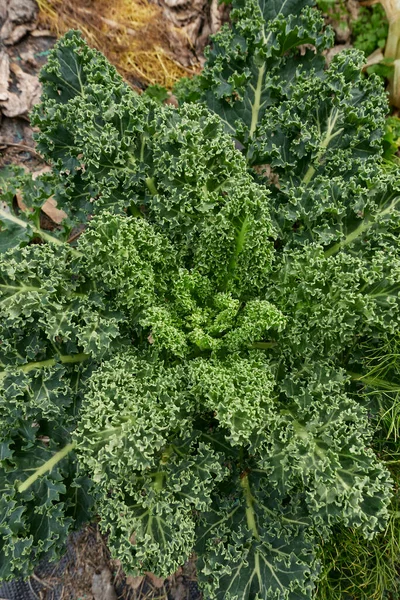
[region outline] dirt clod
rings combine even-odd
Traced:
[[[94,573],[92,581],[92,592],[94,600],[117,600],[117,595],[113,585],[111,581],[112,579],[112,574],[108,567],[103,567],[100,573]]]

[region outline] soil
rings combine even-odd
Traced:
[[[111,559],[104,536],[102,536],[96,524],[90,524],[80,532],[71,536],[68,548],[68,557],[62,574],[55,578],[53,573],[41,578],[43,585],[41,600],[57,600],[48,594],[48,590],[58,585],[58,600],[75,600],[79,599],[92,600],[201,600],[201,595],[197,586],[194,562],[188,562],[176,573],[167,579],[163,580],[150,573],[140,577],[131,577],[125,575],[119,562]]]
[[[31,171],[35,171],[42,168],[45,163],[36,152],[34,148],[33,130],[30,124],[28,114],[34,103],[40,99],[40,87],[37,76],[40,69],[46,62],[49,51],[56,41],[55,37],[47,35],[39,35],[38,31],[35,35],[25,35],[17,44],[0,47],[0,51],[8,60],[9,69],[3,71],[3,78],[0,82],[0,89],[6,89],[7,99],[0,102],[3,109],[0,115],[0,167],[11,164],[17,164]],[[19,108],[13,116],[6,116],[11,113],[7,109],[9,103],[10,95],[14,106],[17,110],[15,97],[20,98],[24,96],[23,101],[19,103]],[[29,92],[33,89],[37,90],[35,95],[29,97]]]
[[[126,576],[119,562],[111,559],[107,546],[106,538],[101,535],[98,526],[94,523],[71,535],[66,546],[66,553],[58,563],[41,562],[33,575],[26,581],[16,581],[0,585],[0,600],[201,600],[202,597],[196,582],[196,573],[194,561],[190,561],[169,578],[161,579],[150,573],[140,577]]]

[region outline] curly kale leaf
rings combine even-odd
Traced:
[[[199,577],[207,597],[217,600],[224,598],[231,600],[273,598],[304,599],[313,597],[314,582],[320,569],[314,553],[316,540],[309,529],[309,520],[300,498],[295,496],[285,505],[270,489],[267,473],[253,471],[249,474],[245,472],[237,473],[235,480],[228,486],[229,494],[215,494],[212,509],[202,515],[199,524],[196,550],[199,555]]]
[[[70,530],[79,526],[93,515],[93,499],[89,491],[91,483],[81,470],[73,453],[53,465],[51,461],[61,449],[71,444],[71,434],[75,427],[83,395],[84,383],[94,365],[94,361],[105,355],[120,334],[118,327],[122,319],[104,308],[91,290],[84,292],[84,277],[77,277],[73,267],[74,255],[70,249],[52,245],[36,245],[3,254],[0,259],[0,385],[0,419],[2,424],[0,438],[0,481],[5,514],[4,529],[1,536],[2,578],[27,577],[43,554],[50,560],[57,558],[64,549],[67,536]],[[40,473],[24,491],[18,489],[31,473]],[[18,514],[18,527],[14,529],[9,526]]]
[[[270,482],[279,489],[281,494],[291,495],[299,487],[299,477],[305,489],[305,501],[312,519],[317,526],[320,534],[326,534],[332,526],[339,522],[362,529],[365,535],[371,537],[376,528],[382,527],[387,517],[387,506],[391,491],[391,482],[384,466],[369,447],[372,431],[367,428],[368,418],[367,411],[345,393],[346,374],[335,371],[329,364],[314,360],[312,365],[290,372],[281,383],[281,390],[288,410],[283,411],[278,426],[267,441],[266,448],[259,464],[269,474]]]
[[[41,210],[46,201],[53,196],[54,188],[54,180],[52,175],[48,173],[42,174],[35,178],[29,173],[24,173],[22,168],[5,168],[0,169],[0,252],[4,252],[13,247],[26,245],[34,239],[44,241],[55,244],[59,244],[68,237],[71,230],[71,224],[69,218],[64,218],[60,225],[55,226],[54,230],[51,234],[41,228]],[[23,200],[23,204],[17,203],[18,193]]]
[[[271,211],[281,242],[302,244],[316,241],[325,246],[351,242],[353,235],[361,234],[371,225],[370,211],[376,213],[370,195],[387,219],[391,211],[397,210],[397,176],[383,173],[381,162],[383,151],[383,134],[388,107],[382,84],[378,78],[364,78],[361,72],[363,55],[353,50],[339,53],[326,69],[323,51],[330,43],[331,34],[323,29],[323,20],[317,11],[310,8],[309,2],[283,3],[247,1],[236,1],[232,13],[232,28],[225,27],[216,35],[203,72],[196,82],[198,94],[182,95],[182,100],[199,101],[219,115],[227,131],[242,147],[248,164],[254,166],[256,180],[271,190],[274,206]]]
[[[235,1],[231,12],[232,28],[225,26],[213,38],[213,45],[206,55],[207,61],[205,67],[197,82],[198,94],[191,94],[193,100],[197,96],[222,118],[227,131],[247,148],[252,146],[254,140],[258,140],[262,134],[260,127],[262,120],[274,107],[278,107],[287,97],[291,97],[293,83],[310,75],[320,78],[325,61],[319,54],[333,43],[331,30],[323,31],[323,20],[319,14],[310,8],[311,1],[291,2],[287,0],[281,3],[252,1]],[[305,44],[316,47],[316,53],[309,48],[302,54],[298,47]]]
[[[276,2],[234,1],[232,16],[232,28],[225,26],[213,39],[213,48],[208,52],[206,65],[197,82],[198,93],[186,99],[200,100],[221,117],[227,131],[242,144],[250,165],[270,164],[284,180],[289,176],[291,183],[310,180],[314,173],[322,173],[332,164],[333,169],[355,170],[359,162],[380,151],[383,119],[387,106],[381,83],[376,79],[362,79],[360,72],[363,56],[355,51],[344,52],[334,58],[330,67],[325,71],[325,59],[321,53],[333,43],[332,31],[324,28],[322,16],[310,7],[314,2]]]
[[[319,365],[320,373],[306,378],[301,374],[283,382],[280,391],[275,389],[274,365],[254,350],[249,354],[211,360],[200,358],[169,367],[152,352],[121,354],[93,373],[77,432],[78,453],[101,491],[97,505],[104,530],[109,532],[113,556],[123,556],[126,568],[134,574],[150,568],[162,576],[188,558],[194,544],[199,557],[199,577],[209,598],[249,599],[270,597],[311,598],[318,567],[314,554],[317,535],[329,535],[331,526],[339,522],[361,527],[368,536],[385,524],[391,486],[386,470],[367,446],[369,437],[360,433],[366,429],[367,416],[357,403],[345,396],[346,377],[338,377],[324,365]]]
[[[57,559],[64,550],[69,531],[79,527],[93,516],[93,500],[90,493],[91,483],[78,466],[75,455],[71,454],[51,469],[45,469],[42,477],[36,479],[26,491],[15,491],[29,474],[43,467],[59,449],[71,442],[71,431],[75,428],[77,408],[81,401],[81,382],[87,375],[87,368],[71,366],[65,367],[58,364],[53,367],[32,368],[32,362],[19,369],[0,374],[2,378],[2,390],[0,396],[1,441],[0,470],[0,484],[3,507],[0,546],[1,565],[0,574],[1,579],[9,579],[13,577],[27,577],[36,566],[38,559],[44,556],[49,560]]]

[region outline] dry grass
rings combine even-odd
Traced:
[[[41,25],[49,29],[58,36],[70,29],[79,29],[88,43],[100,50],[129,82],[136,87],[158,84],[170,89],[182,77],[197,72],[197,66],[190,69],[182,65],[176,60],[168,38],[168,29],[170,25],[166,23],[160,8],[147,0],[75,0],[38,0],[40,12],[39,17]]]

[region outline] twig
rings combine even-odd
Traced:
[[[80,237],[84,231],[84,229],[81,229],[83,230],[77,232],[69,237],[67,241],[67,243],[71,243]]]
[[[54,590],[56,586],[52,585],[38,577],[34,572],[31,576],[31,578],[35,579],[37,581],[44,587],[46,587],[52,590]]]
[[[44,160],[38,152],[34,149],[24,144],[18,143],[13,143],[4,141],[0,141],[0,146],[10,146],[20,148],[25,151],[28,151],[34,154],[40,158],[45,162]]]
[[[28,579],[28,584],[32,593],[37,600],[40,600],[40,598],[35,592],[32,586],[30,579]]]

